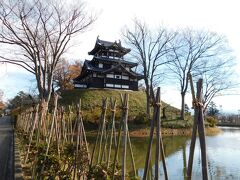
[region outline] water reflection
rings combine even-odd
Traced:
[[[206,137],[207,151],[208,165],[209,179],[218,180],[232,179],[236,180],[240,179],[240,165],[239,167],[240,161],[240,128],[229,128],[223,127],[225,128],[221,128],[223,132],[216,136],[210,136]],[[186,164],[189,153],[190,139],[189,139],[184,143],[182,144],[182,148],[177,150],[173,153],[168,156],[166,160],[168,164],[169,175],[169,179],[177,180],[181,179],[185,179],[186,171]],[[193,172],[193,179],[195,180],[202,179],[201,173],[201,161],[199,140],[197,139],[194,157]],[[173,138],[179,138],[178,136]]]
[[[216,180],[220,180],[231,179],[235,180],[240,179],[240,128],[231,128],[221,127],[223,132],[215,136],[210,136],[206,137],[207,151],[208,165],[209,179]],[[177,180],[186,179],[187,164],[187,160],[189,155],[190,137],[176,136],[172,137],[164,137],[163,140],[166,158],[166,162],[168,170],[169,180]],[[144,166],[146,151],[147,153],[148,138],[131,138],[136,166],[138,170],[138,174],[141,178],[143,175]],[[201,172],[201,155],[199,141],[197,138],[194,157],[193,170],[193,180],[202,179]],[[152,159],[151,162],[154,162],[155,146],[155,140],[153,143]],[[161,179],[164,179],[163,174],[163,167],[160,163],[159,172],[160,170]],[[152,165],[152,171],[150,171],[148,179],[154,176],[154,165]],[[127,159],[128,168],[131,169],[130,155]]]

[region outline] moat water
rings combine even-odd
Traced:
[[[220,127],[223,132],[219,134],[214,136],[207,136],[206,139],[207,150],[208,168],[209,179],[218,180],[223,180],[227,179],[240,180],[240,128],[230,127]],[[176,136],[172,137],[164,137],[163,141],[166,157],[166,161],[168,172],[169,180],[182,180],[186,179],[186,172],[189,153],[190,137]],[[131,138],[134,155],[138,176],[143,177],[145,157],[147,149],[148,143],[148,138]],[[201,157],[200,144],[197,138],[196,144],[194,158],[192,178],[194,180],[202,179],[201,164]],[[153,157],[151,161],[152,165],[150,175],[154,176],[154,157],[155,151],[153,150]],[[130,155],[128,152],[127,162],[128,166],[128,170],[131,169],[131,164]],[[159,169],[161,175],[161,179],[164,179],[163,170],[161,162]],[[152,148],[155,149],[155,141]]]

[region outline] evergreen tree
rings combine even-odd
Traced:
[[[212,100],[209,104],[208,110],[207,111],[207,115],[210,116],[215,116],[219,114],[219,108],[218,110],[216,105]]]

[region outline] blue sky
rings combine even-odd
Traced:
[[[9,65],[1,65],[0,63],[0,70],[1,68],[0,75],[0,90],[1,88],[4,92],[4,99],[6,100],[15,96],[18,92],[23,90],[24,91],[29,92],[35,89],[36,85],[34,76],[30,73],[21,69],[21,68]]]
[[[240,68],[240,64],[239,60],[240,56],[240,23],[239,19],[240,15],[239,6],[240,8],[240,2],[236,0],[181,0],[130,0],[115,1],[111,0],[89,0],[85,2],[90,11],[92,10],[98,13],[98,19],[89,31],[74,39],[71,44],[72,45],[68,52],[65,56],[69,59],[80,59],[82,60],[91,58],[87,54],[93,47],[97,37],[99,35],[101,39],[112,41],[121,39],[121,29],[126,25],[130,25],[135,17],[136,17],[148,23],[150,27],[155,28],[163,25],[173,29],[188,27],[213,31],[224,35],[228,38],[230,47],[234,50],[237,62],[235,69],[237,74]],[[21,90],[28,91],[34,87],[33,82],[33,78],[30,74],[18,67],[8,66],[6,71],[6,66],[0,64],[0,89],[3,89],[7,99],[12,97]],[[237,112],[240,107],[240,95],[235,95],[233,96],[227,96],[219,97],[213,100],[219,105],[222,105],[223,109],[227,111]],[[162,89],[163,94],[162,99],[178,107],[180,106],[180,94],[177,86],[163,86]],[[191,96],[187,94],[187,103],[191,106]]]

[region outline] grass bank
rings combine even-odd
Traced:
[[[129,93],[129,127],[132,136],[148,136],[149,134],[150,121],[146,117],[145,113],[146,107],[146,97],[145,92],[141,91],[115,90],[107,89],[75,89],[64,91],[61,95],[60,104],[64,106],[72,105],[78,103],[80,98],[82,102],[82,107],[83,119],[87,130],[92,131],[97,129],[101,113],[102,98],[108,98],[109,101],[111,97],[112,98],[117,100],[116,122],[118,125],[121,116],[120,94]],[[174,135],[191,135],[191,130],[193,123],[192,116],[186,112],[186,120],[179,119],[180,114],[180,110],[162,101],[162,112],[165,111],[165,117],[162,117],[162,133],[167,136]],[[206,128],[206,134],[209,135],[213,135],[219,133],[219,128]],[[109,120],[111,112],[108,105],[106,119]],[[207,127],[211,126],[206,120],[205,125]]]
[[[112,98],[117,100],[117,109],[116,118],[117,122],[120,119],[121,115],[120,102],[121,104],[120,94],[129,93],[129,121],[135,121],[136,124],[146,123],[147,119],[145,118],[146,104],[146,97],[145,92],[141,91],[116,90],[104,89],[75,89],[71,90],[64,91],[61,95],[60,104],[65,106],[75,104],[81,99],[82,100],[82,104],[83,116],[85,121],[96,122],[98,121],[101,113],[102,98],[108,98],[108,99]],[[163,107],[165,110],[166,119],[175,119],[180,115],[180,110],[162,101]],[[107,115],[107,119],[110,112],[110,108],[108,108]]]

